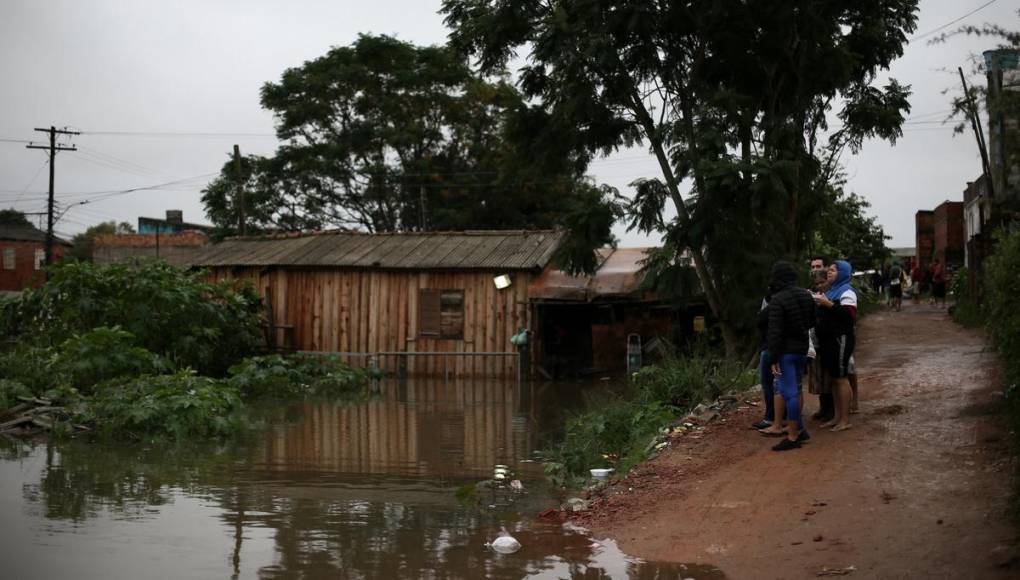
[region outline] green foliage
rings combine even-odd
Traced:
[[[112,328],[103,326],[95,328],[83,334],[74,336],[63,343],[57,349],[51,368],[60,376],[65,376],[72,387],[83,393],[88,393],[95,384],[114,378],[147,374],[163,374],[173,370],[169,362],[157,355],[141,347],[134,346],[135,336],[117,327]]]
[[[1020,291],[1020,229],[1011,232],[999,234],[995,251],[985,262],[984,306],[986,323],[992,343],[1000,354],[1005,366],[1008,384],[1020,384],[1020,309],[1015,304]]]
[[[7,409],[17,404],[17,397],[28,397],[33,395],[30,389],[22,383],[8,378],[0,378],[0,411]]]
[[[242,400],[238,390],[224,381],[198,376],[190,369],[171,374],[158,376],[147,375],[111,380],[96,386],[95,393],[88,408],[87,419],[94,422],[101,433],[136,438],[162,437],[174,439],[226,436],[244,431],[249,426],[244,417]]]
[[[136,270],[122,265],[99,266],[80,262],[65,262],[52,267],[50,281],[42,288],[26,291],[19,300],[3,304],[0,314],[0,333],[16,337],[18,341],[46,347],[59,345],[72,338],[89,332],[98,327],[116,327],[133,335],[135,345],[165,358],[179,368],[190,367],[210,376],[222,375],[230,365],[260,348],[262,344],[261,300],[249,284],[236,288],[227,283],[209,283],[202,280],[202,273],[188,273],[161,262],[149,263]]]
[[[827,256],[831,260],[842,259],[848,261],[858,270],[864,270],[884,264],[891,254],[885,243],[889,238],[873,216],[865,215],[871,203],[854,193],[846,193],[842,187],[831,187],[828,192],[829,200],[819,214],[818,227],[810,247],[810,254]]]
[[[866,138],[896,139],[908,108],[909,89],[891,79],[881,88],[872,84],[902,53],[909,33],[916,29],[917,0],[758,2],[657,2],[642,0],[624,3],[564,0],[536,3],[523,0],[443,0],[451,46],[476,59],[484,72],[500,70],[523,50],[524,63],[519,84],[525,96],[546,106],[550,127],[573,127],[570,143],[592,156],[637,144],[646,145],[659,163],[657,174],[634,182],[637,195],[628,209],[632,228],[664,236],[665,249],[676,260],[690,255],[703,290],[731,353],[739,351],[739,337],[753,325],[755,298],[761,296],[772,261],[800,256],[813,236],[843,149],[857,150]],[[841,128],[830,132],[826,119],[838,103]]]
[[[365,371],[353,368],[335,357],[284,357],[279,354],[246,359],[230,368],[228,383],[247,398],[271,397],[288,399],[309,396],[336,396],[360,393],[367,379]]]
[[[352,45],[332,48],[327,54],[285,71],[279,80],[262,86],[260,103],[277,118],[277,134],[283,144],[272,157],[247,157],[242,160],[241,177],[246,194],[246,217],[253,230],[274,229],[292,230],[343,227],[372,231],[449,230],[492,228],[551,228],[586,195],[588,187],[580,179],[587,160],[577,157],[561,136],[566,130],[556,133],[541,108],[530,106],[497,70],[485,78],[474,73],[465,58],[444,46],[418,46],[387,36],[361,35]],[[238,210],[233,201],[238,183],[233,162],[228,160],[221,173],[202,193],[209,218],[226,233],[234,230]]]
[[[66,377],[61,376],[54,368],[55,353],[52,348],[35,346],[27,343],[19,343],[14,348],[0,353],[0,377],[23,384],[34,395],[39,395],[61,384],[66,382]]]
[[[682,358],[671,357],[656,365],[643,368],[633,376],[634,391],[628,396],[610,394],[589,401],[588,410],[568,419],[563,440],[547,453],[564,472],[556,475],[565,482],[572,476],[584,476],[590,468],[614,465],[619,472],[624,472],[646,457],[649,443],[673,417],[689,410],[700,402],[713,399],[726,392],[752,384],[755,380],[752,372],[738,364],[713,356],[704,350]]]
[[[954,274],[949,285],[950,292],[954,299],[954,303],[950,310],[954,321],[966,327],[978,327],[984,325],[984,319],[981,307],[975,296],[972,296],[970,289],[970,281],[971,271],[966,267],[961,267]]]
[[[10,208],[8,209],[0,209],[0,225],[11,226],[16,226],[30,228],[34,227],[23,212]]]

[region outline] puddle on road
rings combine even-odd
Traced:
[[[723,578],[721,571],[709,566],[652,563],[628,557],[612,541],[594,542],[583,529],[538,521],[532,516],[555,501],[543,492],[541,464],[528,461],[544,435],[563,421],[561,413],[579,399],[578,388],[484,383],[419,383],[387,386],[378,400],[348,406],[308,403],[291,406],[258,440],[242,445],[194,445],[181,448],[95,445],[80,441],[57,444],[0,443],[0,551],[6,578],[172,578]],[[459,487],[488,477],[495,463],[513,465],[529,493],[497,512],[459,502],[454,494]],[[517,554],[499,555],[483,547],[503,529],[510,531],[525,547]]]

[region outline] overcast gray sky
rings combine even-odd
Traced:
[[[0,12],[0,206],[31,212],[44,211],[47,173],[45,152],[27,149],[19,140],[45,140],[35,127],[67,126],[84,132],[72,140],[81,151],[56,155],[56,198],[67,210],[56,229],[66,236],[108,219],[137,223],[137,216],[162,217],[166,209],[183,209],[186,221],[205,222],[199,191],[226,160],[234,142],[246,153],[271,154],[275,148],[272,117],[258,106],[258,89],[264,82],[278,79],[283,70],[324,54],[330,47],[350,44],[360,32],[389,34],[417,44],[444,43],[447,32],[437,11],[441,0],[376,0],[372,1],[274,0],[2,0]],[[980,174],[980,161],[971,133],[954,136],[950,125],[939,125],[949,106],[944,90],[958,87],[957,65],[969,70],[969,57],[989,47],[989,40],[959,36],[942,45],[927,45],[930,36],[911,43],[890,74],[913,88],[911,118],[895,147],[873,140],[859,155],[846,157],[850,189],[866,197],[895,246],[914,246],[913,215],[918,208],[930,208],[947,199],[961,199],[966,182]],[[628,150],[595,163],[590,170],[595,179],[626,191],[634,178],[657,175],[655,162],[642,150]],[[918,35],[934,30],[986,4],[988,0],[921,0]],[[1015,0],[996,0],[959,24],[997,23],[1020,29]],[[624,246],[648,245],[649,239],[617,229]],[[109,195],[113,192],[171,182],[160,189]],[[86,205],[69,206],[79,200],[96,200]]]

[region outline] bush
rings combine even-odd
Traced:
[[[94,423],[99,433],[125,435],[137,438],[152,437],[167,437],[172,438],[224,436],[242,432],[249,425],[243,414],[243,404],[238,390],[226,382],[196,375],[193,371],[185,370],[170,375],[134,377],[110,380],[97,386],[85,418]]]
[[[660,364],[643,368],[633,376],[633,391],[628,398],[612,395],[589,401],[589,410],[568,420],[562,442],[546,453],[570,475],[579,476],[586,475],[588,469],[613,464],[622,473],[645,458],[650,443],[672,418],[689,410],[700,402],[712,399],[728,391],[755,383],[754,372],[738,364],[711,355],[700,349],[686,357],[668,357]]]
[[[191,367],[204,374],[221,376],[229,366],[260,348],[262,344],[261,300],[249,284],[236,289],[226,283],[207,283],[202,280],[202,273],[189,273],[160,262],[149,263],[136,270],[122,265],[99,266],[88,263],[66,262],[51,267],[51,280],[40,289],[26,291],[20,299],[0,305],[0,333],[44,347],[52,347],[99,327],[119,327],[135,337],[134,345],[167,358],[178,368]]]
[[[992,343],[1000,354],[1005,366],[1008,384],[1020,384],[1020,308],[1017,308],[1017,298],[1020,294],[1020,229],[1011,233],[999,235],[996,250],[985,262],[984,302],[986,323]]]
[[[980,306],[975,297],[971,296],[969,283],[970,273],[967,267],[963,267],[956,271],[950,283],[949,289],[954,299],[954,305],[949,309],[955,322],[967,327],[981,326],[984,321]]]
[[[5,378],[0,378],[0,411],[8,409],[18,404],[17,397],[28,397],[33,395],[30,389],[22,383]]]
[[[229,383],[247,397],[261,397],[291,398],[315,395],[341,395],[359,391],[366,381],[366,372],[351,367],[337,358],[328,356],[286,357],[278,355],[248,358],[229,369]]]
[[[64,342],[58,349],[52,365],[60,376],[66,377],[72,387],[83,393],[89,393],[95,384],[117,377],[161,374],[173,371],[169,362],[144,348],[133,345],[135,339],[133,335],[117,327],[98,327],[81,335],[77,335]]]
[[[20,343],[10,350],[0,353],[0,377],[20,383],[34,395],[40,395],[47,391],[67,382],[63,376],[53,368],[53,364],[55,356],[53,349],[40,347],[25,343]]]

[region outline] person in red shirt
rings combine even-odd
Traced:
[[[937,306],[940,299],[944,308],[946,304],[946,274],[944,266],[937,258],[933,261],[932,274],[932,296],[934,304]]]

